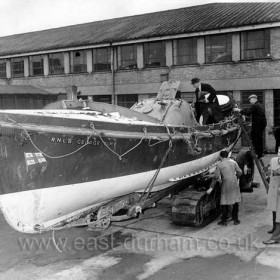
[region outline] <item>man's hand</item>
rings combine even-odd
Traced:
[[[242,110],[238,108],[233,108],[233,111],[236,112],[240,112]]]
[[[210,188],[205,192],[209,195],[210,195],[213,189],[214,188]]]

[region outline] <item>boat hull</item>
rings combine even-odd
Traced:
[[[0,115],[1,134],[0,141],[0,171],[1,177],[0,194],[0,205],[6,219],[10,225],[18,231],[32,233],[38,232],[38,228],[48,228],[64,220],[90,209],[98,208],[98,206],[117,197],[145,189],[161,166],[155,181],[153,191],[157,191],[173,185],[176,180],[202,172],[217,162],[220,150],[225,149],[231,149],[239,134],[238,127],[231,121],[211,127],[192,128],[172,126],[129,120],[114,119],[110,116],[104,116],[78,113],[52,112],[26,112],[2,111]]]

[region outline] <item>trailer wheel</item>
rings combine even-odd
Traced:
[[[237,162],[242,171],[242,175],[239,179],[240,192],[253,192],[252,183],[253,183],[254,171],[254,160],[252,155],[250,151],[246,150],[242,149],[244,150],[240,150],[236,158],[236,162]]]

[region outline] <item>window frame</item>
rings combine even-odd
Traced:
[[[44,74],[44,60],[43,55],[33,55],[35,56],[30,56],[29,59],[29,76],[35,77],[36,76],[43,76]],[[41,67],[35,68],[37,71],[37,69],[41,69],[41,73],[39,74],[34,74],[34,66],[32,61],[34,57],[40,57],[41,59]]]
[[[112,95],[92,95],[92,100],[95,102],[99,102],[103,103],[112,104]]]
[[[205,36],[205,63],[214,64],[214,63],[218,63],[231,62],[232,60],[232,34],[230,33],[225,33],[223,34],[216,34]],[[225,44],[224,46],[223,46],[225,50],[223,51],[213,51],[212,49],[216,47],[218,47],[214,45],[218,37],[223,37],[226,36],[225,40],[221,41],[226,43]],[[211,56],[216,55],[222,55],[221,57],[216,58],[216,59]],[[223,60],[223,53],[225,58]],[[231,58],[226,58],[229,56]],[[211,57],[212,58],[210,60],[209,57]],[[209,47],[208,45],[209,42]]]
[[[135,44],[132,44],[128,45],[123,45],[118,48],[118,63],[117,68],[120,70],[127,70],[136,69],[138,68],[137,59],[137,45]],[[128,48],[131,47],[134,49],[128,54],[132,54],[132,58],[130,59],[123,59],[124,56],[123,53],[124,48]],[[128,53],[124,51],[124,53],[125,53],[127,54]],[[125,62],[129,62],[127,63]],[[130,65],[129,63],[130,62]]]
[[[93,70],[95,72],[105,72],[112,71],[111,54],[111,48],[109,47],[102,47],[104,48],[99,48],[93,49],[93,62],[92,60]],[[106,53],[104,57],[106,59],[98,59],[102,57],[101,52],[103,51],[107,52]],[[98,57],[99,56],[101,57]]]
[[[143,44],[144,54],[144,67],[149,68],[162,67],[166,66],[166,42],[164,41],[157,41],[153,42],[146,42]],[[153,46],[155,46],[155,44],[160,44],[160,47],[153,49]],[[154,55],[156,52],[157,50],[159,54],[158,56],[154,56]],[[151,56],[151,57],[148,56],[152,55]]]
[[[270,58],[270,29],[260,29],[258,30],[252,30],[240,32],[240,59],[243,60],[252,60],[265,59]],[[248,37],[253,34],[259,33],[262,32],[263,36],[263,48],[259,47],[254,48],[250,47],[249,49],[248,45],[249,43],[255,41],[260,41],[259,39],[253,40],[248,40]],[[258,50],[259,54],[254,57],[250,56],[248,52],[257,52]],[[263,52],[263,54],[260,53]]]
[[[197,37],[189,37],[191,38],[186,38],[178,39],[173,41],[173,61],[175,66],[186,65],[190,65],[197,64]],[[183,46],[184,41],[185,42],[188,42],[191,41],[191,48],[188,48],[188,46]],[[189,55],[189,53],[185,54],[183,50],[187,50],[190,49],[191,51]],[[189,60],[188,62],[184,61],[184,57],[185,59],[186,57],[190,59],[187,60]],[[182,50],[183,54],[180,54]],[[180,46],[181,44],[181,48]]]
[[[70,73],[76,74],[79,73],[86,73],[87,71],[87,50],[76,50],[70,52]],[[75,54],[83,52],[82,53],[82,56],[78,56]],[[78,72],[77,70],[80,66],[80,70]],[[75,58],[78,57],[80,58]],[[79,62],[81,63],[76,63]],[[75,69],[76,66],[76,71]]]
[[[48,55],[49,67],[49,75],[60,75],[65,74],[64,57],[64,52],[59,52],[57,53],[51,53]],[[52,58],[53,56],[57,56],[59,55],[61,59],[60,62],[61,68],[59,68],[55,69],[55,67],[58,65],[52,65],[52,61],[57,59],[59,58]]]
[[[4,59],[0,59],[0,79],[6,79],[7,77],[6,64],[6,60]],[[2,68],[3,66],[3,70]]]
[[[120,106],[128,108],[131,108],[134,104],[138,102],[138,95],[136,94],[126,94],[122,95],[117,95],[117,105]]]
[[[11,74],[12,78],[20,78],[24,77],[24,57],[14,57],[16,58],[11,58]],[[17,66],[21,66],[17,71],[14,67],[16,63],[17,64],[19,65]]]

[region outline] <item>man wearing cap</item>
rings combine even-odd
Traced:
[[[240,110],[239,108],[235,108],[232,110],[239,112],[244,115],[252,117],[251,138],[256,153],[259,159],[263,156],[263,135],[267,122],[264,109],[262,105],[258,102],[258,97],[254,94],[253,94],[248,97],[251,106],[248,108]]]
[[[196,117],[197,121],[199,122],[201,116],[203,117],[202,124],[205,124],[216,123],[220,121],[224,118],[223,114],[219,105],[218,99],[216,94],[216,90],[210,85],[209,84],[201,83],[199,78],[193,78],[190,83],[194,86],[195,90],[196,99],[195,103]],[[209,92],[209,95],[206,99],[206,96]]]

